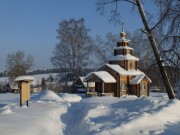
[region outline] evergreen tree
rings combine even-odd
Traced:
[[[46,90],[47,86],[45,78],[42,78],[41,82],[41,86],[42,90]]]

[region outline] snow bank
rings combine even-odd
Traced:
[[[90,125],[89,126],[89,130],[88,133],[90,134],[103,135],[120,135],[118,134],[124,135],[128,135],[135,134],[133,135],[156,134],[161,134],[170,135],[168,134],[178,135],[180,132],[180,101],[178,100],[168,100],[166,99],[156,100],[149,97],[144,96],[139,98],[132,96],[123,96],[125,97],[119,99],[119,101],[114,103],[112,102],[109,104],[98,101],[96,107],[90,109],[87,114],[84,120],[86,124]],[[92,103],[91,98],[89,103]]]
[[[86,98],[82,100],[83,103],[90,104],[100,104],[107,105],[119,102],[119,98],[114,97],[110,97],[105,96],[101,97],[96,97]]]
[[[9,104],[5,106],[3,105],[0,109],[0,134],[7,135],[59,135],[63,135],[63,129],[65,128],[65,124],[62,122],[61,117],[64,113],[66,113],[68,108],[68,104],[65,102],[56,102],[59,101],[64,101],[54,93],[50,91],[47,91],[49,90],[41,92],[38,96],[37,94],[36,99],[40,100],[44,100],[42,101],[32,102],[30,101],[29,107],[19,107],[19,104],[14,104],[14,106],[11,105],[17,100],[11,100],[10,97],[17,96],[17,94],[0,94],[0,101],[3,101],[3,103],[7,103]],[[3,98],[1,100],[1,97],[5,97]],[[5,100],[6,97],[7,102]],[[48,101],[51,100],[51,102]]]
[[[0,109],[0,114],[6,115],[10,114],[14,114],[14,113],[10,108],[9,106],[6,106]]]
[[[69,102],[80,102],[82,99],[82,97],[76,94],[71,94],[65,93],[61,95],[62,99]]]
[[[67,112],[67,108],[66,104],[59,104],[51,102],[52,103],[46,102],[42,102],[40,103],[31,103],[31,106],[29,107],[17,107],[12,109],[12,111],[15,113],[12,115],[7,115],[7,112],[5,112],[6,115],[0,113],[0,134],[7,135],[55,135],[61,135],[63,134],[63,130],[65,127],[65,126],[59,117],[63,114]]]
[[[90,132],[94,130],[97,131],[99,131],[99,128],[104,126],[107,124],[105,123],[99,123],[98,121],[101,119],[105,117],[106,117],[111,114],[111,108],[110,108],[107,106],[102,105],[98,105],[97,107],[88,111],[87,115],[84,120],[86,120],[84,121],[90,125],[89,130]],[[90,119],[96,119],[97,121],[93,121]]]
[[[42,91],[36,96],[31,99],[33,100],[37,100],[50,101],[63,101],[63,99],[57,95],[57,94],[50,90],[44,90]]]

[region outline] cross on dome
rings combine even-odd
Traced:
[[[122,32],[120,33],[120,37],[123,39],[125,39],[126,33],[124,31],[124,26],[123,28],[124,23],[122,23]]]

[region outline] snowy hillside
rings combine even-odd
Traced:
[[[153,97],[144,97],[138,98],[134,96],[125,96],[121,98],[109,97],[104,97],[82,98],[78,95],[66,94],[57,95],[51,91],[47,90],[35,95],[34,93],[31,98],[30,107],[23,106],[20,109],[19,104],[19,95],[10,93],[4,94],[0,94],[0,134],[5,135],[51,135],[120,135],[152,135],[156,134],[171,135],[179,135],[180,131],[180,100],[168,100],[166,96],[162,95],[152,94]]]
[[[42,80],[42,78],[43,78],[47,79],[50,75],[54,78],[58,78],[57,77],[58,74],[56,73],[53,73],[49,74],[41,74],[33,75],[29,75],[35,78],[33,82],[31,83],[35,85],[37,84],[40,84]],[[0,77],[0,82],[9,82],[9,81],[8,77]]]

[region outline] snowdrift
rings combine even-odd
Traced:
[[[57,95],[57,94],[50,90],[44,90],[42,91],[36,96],[32,98],[32,100],[36,100],[49,101],[58,101],[62,102],[64,100],[62,98]]]
[[[76,94],[71,94],[65,93],[61,95],[62,99],[69,102],[80,102],[82,99],[82,97]]]
[[[0,109],[0,114],[6,115],[10,114],[14,114],[14,113],[9,106],[6,106]]]
[[[43,91],[34,97],[34,101],[33,103],[31,99],[30,102],[30,106],[28,107],[24,106],[19,108],[19,104],[15,104],[13,107],[11,102],[15,102],[12,100],[13,96],[17,97],[17,94],[8,94],[6,101],[4,97],[3,102],[7,103],[7,105],[0,108],[0,134],[5,135],[56,135],[63,134],[63,130],[65,127],[64,123],[61,121],[60,116],[67,112],[68,107],[67,103],[63,101],[63,99],[58,96],[53,92],[49,90],[45,90],[47,91]],[[2,99],[1,96],[3,96],[6,94],[0,95],[0,101]],[[41,100],[41,102],[38,101]]]
[[[84,120],[87,125],[89,125],[88,133],[90,134],[103,135],[132,135],[130,134],[137,135],[150,135],[159,134],[168,135],[172,134],[175,135],[179,135],[180,131],[180,101],[178,100],[170,100],[166,99],[162,100],[152,99],[148,97],[142,96],[144,97],[139,98],[132,96],[125,96],[122,98],[120,98],[118,102],[110,104],[103,104],[103,101],[100,99],[94,98],[97,102],[97,104],[94,108],[90,109],[89,110]]]

